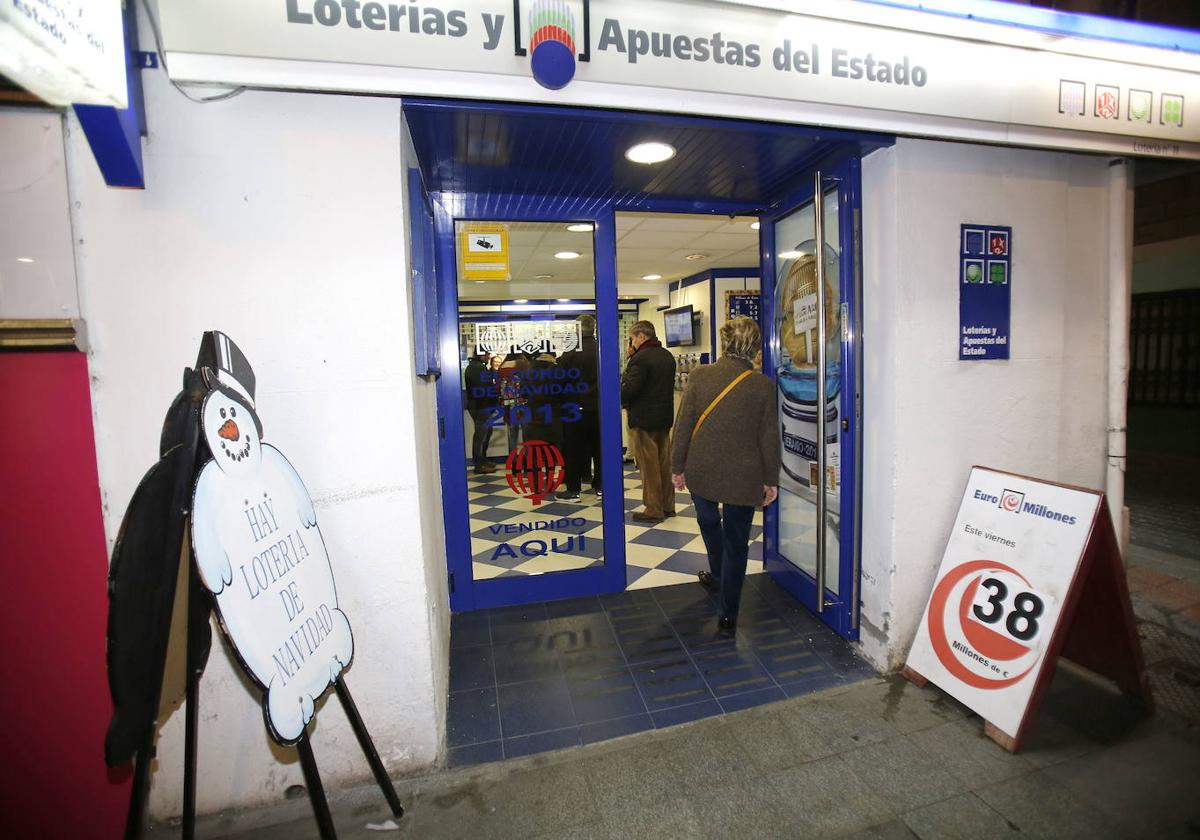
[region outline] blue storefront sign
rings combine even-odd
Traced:
[[[1010,302],[1012,247],[1012,227],[997,225],[962,224],[960,231],[960,249],[958,273],[960,296],[959,359],[966,360],[1009,359]]]

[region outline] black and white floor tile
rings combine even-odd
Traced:
[[[468,475],[468,508],[470,514],[474,579],[479,580],[546,573],[602,565],[604,554],[601,497],[585,488],[578,502],[549,499],[535,506],[510,488],[501,470],[488,475]],[[635,522],[631,515],[642,508],[640,475],[632,463],[624,465],[624,494],[627,589],[633,590],[693,581],[697,572],[708,568],[705,550],[689,493],[676,493],[676,516],[651,525]],[[528,557],[513,547],[514,536],[531,534],[519,528],[554,519],[560,527],[536,534],[546,543],[546,552]],[[748,574],[762,573],[762,511],[756,511],[752,528]]]

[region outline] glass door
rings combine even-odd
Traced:
[[[858,588],[858,468],[859,456],[857,346],[856,342],[858,258],[857,159],[827,173],[815,172],[812,186],[762,225],[764,294],[770,310],[765,319],[767,369],[777,383],[779,437],[783,462],[778,503],[767,511],[764,561],[768,572],[843,636],[856,639]]]
[[[451,263],[439,290],[443,305],[443,374],[439,396],[444,517],[451,578],[451,604],[454,611],[531,602],[620,589],[624,583],[622,516],[607,509],[621,504],[619,407],[614,422],[608,380],[615,377],[616,295],[605,283],[613,259],[601,244],[614,238],[603,219],[554,220],[443,218],[441,265]],[[611,477],[617,492],[607,501],[602,491]]]

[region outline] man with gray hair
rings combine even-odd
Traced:
[[[674,356],[658,341],[654,325],[648,321],[639,321],[630,328],[630,356],[621,383],[621,403],[627,409],[631,448],[642,477],[644,510],[631,514],[637,522],[654,523],[675,515],[675,490],[672,480],[670,458],[670,439],[674,416],[674,389],[676,366]]]

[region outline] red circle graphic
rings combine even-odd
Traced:
[[[1036,661],[1020,674],[1007,678],[991,679],[977,674],[965,667],[956,656],[948,639],[944,623],[946,607],[951,592],[958,583],[972,574],[989,570],[1001,570],[1012,574],[1028,584],[1023,575],[1006,565],[990,560],[976,560],[965,563],[950,571],[936,585],[930,600],[927,625],[932,646],[940,662],[952,676],[969,686],[981,689],[998,689],[1013,685],[1028,675],[1035,665]],[[965,615],[977,581],[969,587],[957,613],[965,637],[975,645],[971,637],[974,632],[966,629],[968,622]],[[1000,648],[999,642],[989,639],[984,646],[994,649]],[[1000,635],[984,628],[978,627],[994,636]],[[1003,648],[1003,652],[1011,652],[1010,648]],[[1006,643],[1011,640],[1001,637]]]
[[[557,447],[543,440],[528,440],[512,450],[506,461],[506,480],[514,492],[531,500],[537,506],[561,485],[565,477],[563,456]]]

